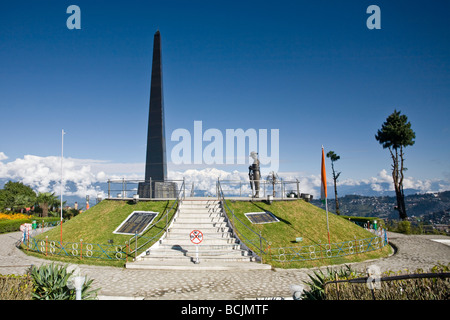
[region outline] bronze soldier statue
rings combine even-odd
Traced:
[[[249,175],[250,183],[252,190],[252,194],[254,190],[255,192],[254,197],[259,199],[260,178],[261,177],[260,170],[260,163],[258,159],[258,153],[257,153],[253,151],[249,154],[254,160],[253,164],[249,167]]]

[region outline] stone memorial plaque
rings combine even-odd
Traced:
[[[137,232],[139,234],[143,233],[152,222],[159,212],[145,211],[133,211],[119,226],[113,233],[118,234],[128,234],[133,235]]]
[[[279,222],[279,221],[271,212],[267,211],[263,212],[257,212],[245,213],[245,215],[249,220],[251,223],[256,224]]]

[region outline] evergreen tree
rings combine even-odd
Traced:
[[[415,133],[411,128],[411,124],[408,120],[406,115],[401,115],[400,111],[395,110],[386,120],[382,125],[381,130],[380,128],[374,138],[382,145],[384,149],[388,148],[393,162],[392,167],[392,175],[397,201],[397,207],[400,219],[406,220],[407,216],[404,198],[403,185],[404,171],[408,169],[404,167],[404,148],[411,146],[415,143]]]
[[[334,184],[335,198],[336,214],[338,215],[340,214],[338,197],[337,194],[337,180],[339,177],[341,173],[341,172],[336,173],[334,167],[334,162],[340,159],[340,156],[339,156],[333,152],[335,151],[329,151],[326,156],[331,160],[332,169]]]

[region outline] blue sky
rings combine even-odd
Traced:
[[[103,172],[97,179],[123,174],[143,175],[145,155],[153,35],[158,28],[162,36],[164,97],[168,158],[176,142],[170,141],[171,133],[179,127],[193,132],[194,121],[201,120],[204,128],[229,129],[280,129],[280,171],[298,177],[320,175],[321,146],[342,156],[335,166],[341,173],[341,181],[360,181],[389,175],[391,163],[388,151],[382,149],[374,137],[386,117],[396,109],[407,115],[416,134],[416,145],[406,148],[406,164],[411,182],[438,181],[444,190],[450,187],[450,134],[449,130],[450,84],[450,2],[445,1],[218,1],[3,1],[0,5],[0,102],[2,135],[0,142],[0,178],[25,179],[25,155],[33,155],[40,159],[61,156],[61,128],[67,132],[64,138],[64,155],[76,161],[79,169],[86,165],[93,175]],[[81,8],[81,30],[68,30],[66,8],[73,3]],[[373,3],[381,8],[381,30],[368,30],[366,8]],[[230,171],[236,169],[246,174],[247,166],[219,166],[219,170]],[[169,164],[169,170],[182,172],[188,168]]]

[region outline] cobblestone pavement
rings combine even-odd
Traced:
[[[81,273],[94,280],[93,286],[100,289],[99,296],[112,299],[116,297],[122,298],[178,300],[237,300],[261,298],[286,297],[291,297],[290,286],[308,280],[308,274],[312,273],[314,269],[294,269],[218,271],[136,270],[108,267],[80,265]],[[430,239],[450,240],[450,237],[431,235],[406,235],[389,233],[389,241],[398,249],[395,254],[387,258],[352,264],[353,269],[365,270],[366,266],[375,264],[383,271],[389,270],[396,271],[407,269],[411,271],[420,268],[427,270],[439,262],[445,264],[450,263],[450,246]],[[20,237],[20,233],[0,234],[0,274],[24,274],[31,264],[40,265],[49,261],[26,255],[18,249],[14,245]]]

